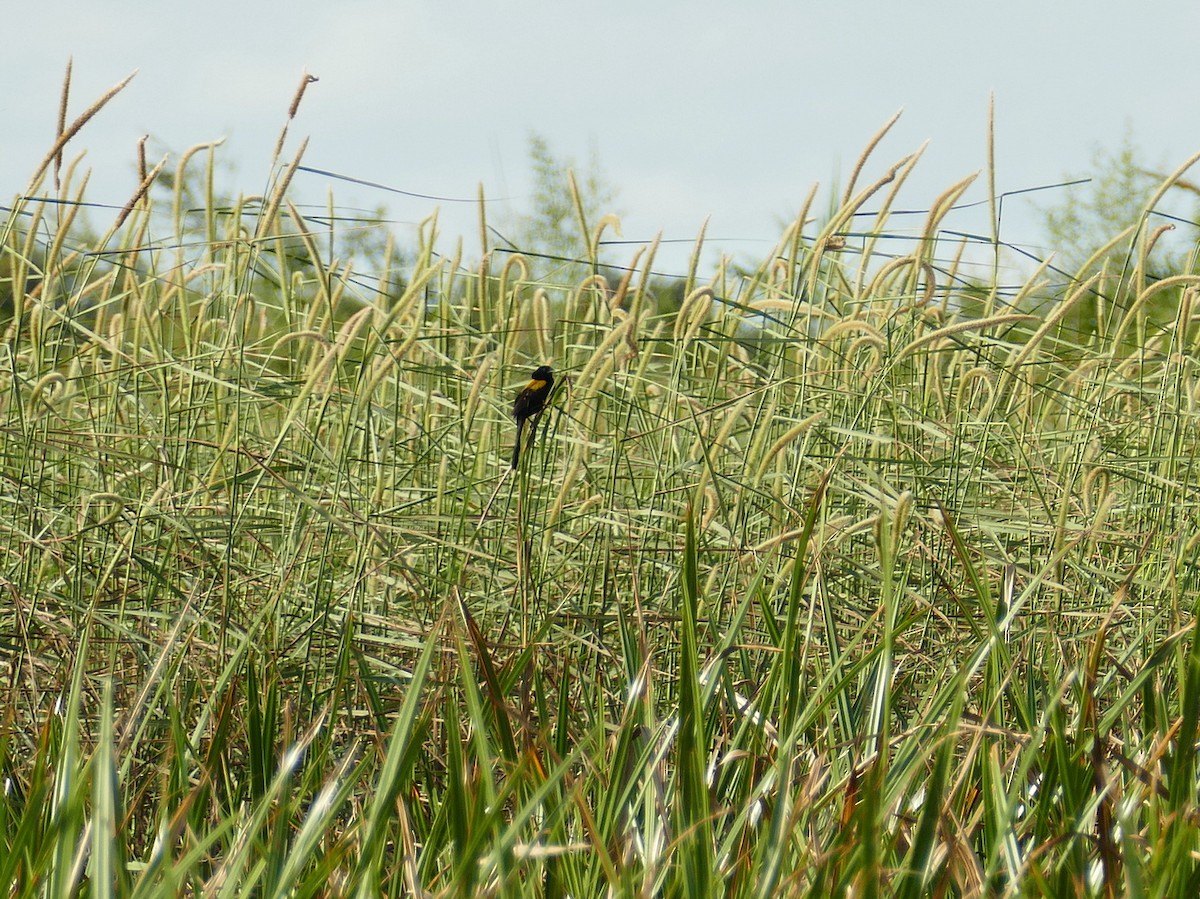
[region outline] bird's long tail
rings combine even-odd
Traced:
[[[511,465],[513,470],[517,469],[518,465],[522,442],[524,421],[519,421],[517,427],[516,437],[513,450]]]

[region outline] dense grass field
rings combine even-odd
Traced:
[[[1194,636],[1200,530],[1196,275],[1152,276],[1153,227],[1112,235],[1116,263],[1094,277],[1042,267],[1005,287],[1000,263],[984,278],[938,224],[968,184],[950,185],[917,231],[900,231],[888,213],[917,157],[887,167],[865,157],[838,198],[815,193],[758,266],[700,265],[672,281],[655,276],[655,245],[602,267],[601,245],[613,222],[582,218],[591,240],[558,268],[490,246],[486,221],[472,246],[438,237],[431,218],[417,247],[394,248],[382,224],[296,209],[287,191],[300,154],[281,156],[268,195],[224,201],[211,193],[215,148],[198,148],[155,173],[125,209],[82,211],[83,176],[53,154],[7,211],[0,238],[4,344],[0,347],[0,882],[11,896],[766,896],[1194,895],[1200,887],[1200,649]],[[510,471],[512,397],[539,363],[553,363],[561,382],[518,471]]]

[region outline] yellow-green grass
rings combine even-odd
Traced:
[[[185,156],[170,192],[141,195],[100,235],[79,223],[80,179],[68,169],[56,194],[45,170],[12,206],[0,240],[0,276],[11,295],[0,353],[0,676],[0,881],[15,895],[684,895],[1183,894],[1196,885],[1200,657],[1194,637],[1198,519],[1194,276],[1155,282],[1144,275],[1154,234],[1125,235],[1127,269],[1120,281],[1076,279],[1051,305],[1042,302],[1063,279],[1041,267],[1014,291],[974,278],[938,225],[966,182],[937,197],[924,228],[894,252],[887,211],[916,159],[849,186],[829,216],[812,222],[814,196],[757,267],[691,265],[677,310],[655,300],[652,245],[619,267],[599,267],[605,221],[581,223],[593,238],[576,259],[598,273],[575,282],[535,281],[521,256],[437,241],[433,219],[405,261],[389,250],[370,264],[336,256],[341,236],[288,204],[286,159],[268,196],[224,205],[211,194],[212,149]],[[543,361],[564,377],[518,472],[510,472],[512,394]],[[882,209],[864,237],[847,236],[853,214]],[[199,182],[204,208],[189,216],[180,191]],[[1071,314],[1087,302],[1102,313],[1086,331]]]

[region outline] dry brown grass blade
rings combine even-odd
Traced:
[[[57,122],[56,135],[62,136],[66,127],[66,118],[69,101],[70,88],[73,66],[73,57],[69,57],[64,77]],[[61,187],[60,176],[62,161],[62,147],[54,157],[54,181],[56,191]]]
[[[320,80],[306,71],[302,75],[300,83],[290,103],[285,123],[281,131],[272,155],[272,164],[276,163],[281,156],[288,132],[289,123],[296,117],[301,102],[308,86]]]
[[[37,167],[25,191],[26,195],[32,194],[36,189],[47,169],[61,159],[62,152],[65,146],[108,102],[127,86],[137,73],[135,71],[103,94],[66,128],[61,130],[53,146]],[[61,111],[65,113],[66,90],[64,87],[64,107]],[[70,75],[70,69],[68,69],[68,80]]]
[[[270,197],[259,219],[256,231],[255,238],[259,239],[267,235],[277,215],[291,181],[298,169],[308,144],[308,139],[304,138],[294,158],[284,171]]]
[[[904,109],[900,109],[881,126],[869,140],[865,148],[856,161],[843,192],[842,205],[849,204],[854,196],[854,189],[858,179],[868,159],[879,144],[899,119]]]

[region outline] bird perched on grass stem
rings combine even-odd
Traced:
[[[533,371],[529,382],[517,396],[513,406],[513,416],[517,423],[517,433],[512,458],[512,466],[514,470],[518,467],[519,457],[521,451],[524,425],[529,419],[536,418],[544,409],[553,388],[554,380],[552,368],[544,364]]]

